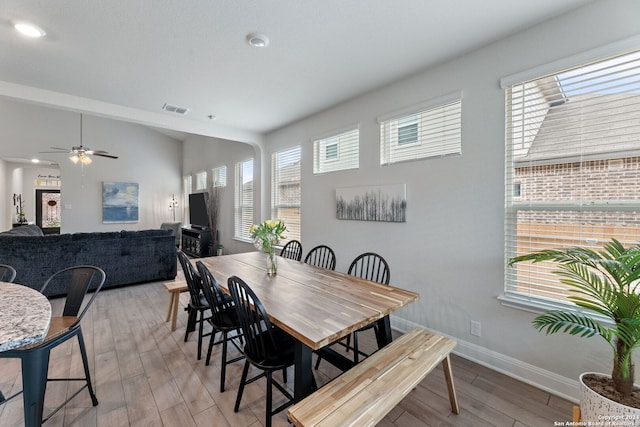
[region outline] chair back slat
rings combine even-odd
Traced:
[[[192,306],[197,307],[201,306],[200,297],[202,286],[200,277],[195,267],[191,263],[188,257],[182,250],[177,252],[178,259],[182,267],[189,292]]]
[[[388,285],[390,281],[390,271],[387,261],[381,256],[372,252],[368,252],[362,254],[355,258],[349,268],[348,273],[350,275],[362,278],[383,284]]]
[[[305,258],[304,262],[308,264],[327,269],[331,270],[335,270],[336,261],[335,254],[333,250],[329,247],[325,245],[319,245],[310,250],[310,251]]]
[[[224,324],[223,313],[234,308],[230,301],[226,301],[223,295],[223,293],[213,275],[207,267],[201,261],[197,261],[196,264],[201,280],[201,284],[203,293],[212,310],[211,322],[215,325],[220,326]]]
[[[15,278],[17,273],[16,271],[12,266],[4,264],[0,264],[0,281],[5,282],[11,283],[13,282]]]
[[[104,284],[106,277],[105,272],[99,267],[84,265],[82,266],[74,266],[63,269],[51,275],[39,290],[42,294],[48,286],[54,283],[58,283],[62,284],[62,289],[66,288],[66,297],[62,315],[65,316],[73,316],[77,317],[74,325],[78,324]],[[84,299],[89,290],[94,290],[93,294],[89,301],[83,306]],[[56,288],[61,285],[55,285]]]
[[[302,246],[300,242],[296,240],[291,240],[281,249],[280,256],[282,257],[299,261],[301,260],[303,251]]]
[[[228,279],[228,286],[232,296],[241,327],[245,340],[245,347],[244,351],[246,356],[259,366],[263,363],[267,361],[268,356],[278,351],[277,346],[272,334],[273,327],[270,321],[266,310],[258,298],[253,291],[243,280],[236,276],[233,276]]]

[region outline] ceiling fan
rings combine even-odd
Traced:
[[[115,159],[119,157],[110,154],[106,151],[102,150],[94,150],[84,146],[82,140],[83,135],[82,126],[83,115],[81,113],[80,118],[80,146],[72,146],[70,149],[57,147],[51,147],[51,149],[57,151],[44,151],[39,153],[48,153],[53,154],[66,153],[71,154],[70,159],[74,164],[79,162],[83,165],[88,165],[93,161],[89,156],[91,155]]]

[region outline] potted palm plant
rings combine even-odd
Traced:
[[[549,311],[534,318],[533,325],[537,330],[549,334],[563,332],[582,337],[601,336],[613,349],[613,368],[611,377],[601,381],[608,381],[613,384],[612,391],[600,392],[608,403],[622,402],[622,409],[617,406],[604,408],[602,402],[595,403],[590,400],[595,393],[585,385],[587,374],[581,375],[581,410],[583,421],[601,422],[606,415],[630,413],[634,420],[640,422],[640,410],[638,404],[634,386],[634,366],[631,352],[640,345],[640,244],[626,248],[614,238],[597,251],[582,247],[544,250],[511,258],[509,266],[525,261],[539,262],[548,261],[555,262],[558,268],[554,272],[572,292],[567,298],[576,305],[578,309],[555,310]],[[589,374],[590,379],[599,374]],[[600,407],[604,414],[596,412]]]

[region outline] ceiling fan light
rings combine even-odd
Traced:
[[[74,156],[70,156],[69,159],[75,164],[77,164],[80,159],[77,155],[72,155]]]
[[[27,22],[21,21],[13,21],[12,24],[15,30],[21,34],[28,37],[35,38],[40,38],[45,36],[46,32],[41,28],[36,25]]]
[[[80,156],[80,160],[83,165],[88,165],[93,162],[92,161],[91,158],[85,155],[81,155],[83,156]]]

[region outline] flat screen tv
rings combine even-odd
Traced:
[[[189,194],[189,203],[190,223],[193,228],[209,228],[208,203],[208,193],[202,192],[200,193],[195,193]]]

